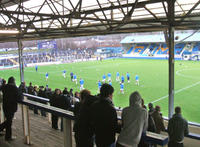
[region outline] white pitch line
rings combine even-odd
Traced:
[[[42,72],[36,71],[38,72],[34,71],[29,70],[31,71],[25,70],[25,72],[30,72],[34,73],[38,74],[36,73],[42,74],[46,74],[46,72]],[[60,72],[59,71],[56,71],[52,72],[49,73],[58,73]],[[62,72],[61,70],[60,73],[63,73]]]
[[[180,89],[175,91],[174,94],[180,93],[181,92],[185,90],[200,84],[200,81],[197,82],[193,84]],[[168,97],[170,95],[165,95],[167,96],[164,96],[156,100],[151,102],[152,103],[154,103],[162,100]]]
[[[175,91],[174,94],[176,94],[190,88],[200,84],[200,81],[197,82],[193,84],[180,89]],[[193,69],[184,69],[176,71],[176,73],[179,77],[180,76],[188,78],[197,79],[192,76],[187,76],[183,74],[179,73],[185,70],[195,70]],[[152,103],[154,103],[162,100],[168,97],[170,95],[166,95],[156,100],[151,102]],[[197,70],[199,70],[198,68]]]
[[[176,73],[179,77],[180,76],[193,79],[199,79],[199,76],[198,78],[193,76],[186,75],[179,73],[186,70],[200,70],[200,69],[194,68],[196,69],[184,69],[176,71]]]

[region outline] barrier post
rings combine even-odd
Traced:
[[[22,105],[22,117],[23,123],[24,137],[24,143],[30,145],[31,143],[30,134],[30,130],[29,115],[28,110],[29,110],[28,106],[24,105]],[[27,98],[25,97],[24,97],[25,99]]]
[[[72,120],[65,118],[63,118],[63,124],[64,138],[64,147],[72,147]]]
[[[52,120],[51,119],[51,113],[48,113],[48,121],[50,124]],[[48,106],[50,106],[50,103],[47,103]]]
[[[5,120],[5,118],[3,110],[3,103],[0,103],[1,116],[1,122],[2,124]]]

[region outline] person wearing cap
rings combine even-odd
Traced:
[[[146,109],[144,108],[142,108],[142,101],[139,92],[136,91],[132,93],[129,98],[129,106],[124,108],[122,111],[122,131],[121,131],[119,136],[118,137],[116,147],[138,147],[142,134],[143,131],[144,133],[147,129],[148,125],[148,114]]]

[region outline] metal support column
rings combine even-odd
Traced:
[[[174,108],[174,28],[173,24],[174,20],[174,6],[175,0],[168,0],[168,18],[169,22],[168,27],[168,38],[169,54],[169,104],[168,108],[169,110],[168,117],[171,118],[173,114]]]
[[[18,39],[17,44],[18,42],[18,47],[19,61],[20,77],[21,82],[24,82],[24,70],[23,57],[23,52],[22,43],[21,39]]]

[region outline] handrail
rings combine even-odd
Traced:
[[[25,96],[30,97],[41,100],[45,102],[49,102],[50,100],[49,99],[37,96],[25,93],[22,94]]]
[[[30,129],[29,117],[28,110],[28,106],[30,106],[34,107],[38,109],[41,109],[47,112],[52,113],[58,116],[63,117],[63,123],[64,147],[72,147],[72,120],[74,120],[74,117],[73,112],[58,108],[45,104],[44,104],[37,102],[29,100],[27,100],[27,97],[24,97],[24,100],[23,100],[18,103],[22,104],[22,115],[24,135],[24,142],[27,144],[31,144]]]
[[[37,102],[36,102],[29,100],[24,100],[20,102],[18,102],[27,106],[33,106],[39,109],[45,110],[47,112],[52,113],[61,117],[66,117],[72,120],[74,120],[74,116],[73,112],[59,108],[52,106],[44,104]]]
[[[200,134],[194,133],[189,133],[186,137],[193,139],[200,140]],[[188,122],[189,125],[192,126],[200,127],[200,124],[191,122]],[[122,111],[122,109],[120,109],[117,107],[114,108],[118,111]],[[164,120],[168,121],[169,119],[167,117],[163,117],[164,119]],[[118,116],[118,119],[121,120],[121,116]],[[167,132],[167,129],[165,129],[165,132]]]
[[[46,111],[47,112],[52,113],[58,116],[72,120],[74,120],[75,117],[74,116],[73,112],[66,110],[65,110],[51,106],[37,102],[29,100],[23,100],[19,102],[19,103],[23,105],[36,107],[37,109],[41,109]],[[162,137],[158,137],[158,134],[150,132],[147,132],[145,136],[143,137],[144,141],[146,141],[153,144],[164,145],[168,143],[168,136],[160,135],[159,133],[159,136],[164,136]],[[71,123],[70,125],[67,126],[70,127],[71,127]],[[64,135],[65,133],[65,128],[64,130]],[[70,137],[72,137],[71,135]],[[68,136],[69,138],[69,135]]]
[[[198,123],[193,122],[189,121],[188,124],[191,126],[195,126],[200,128],[200,124]],[[163,117],[164,120],[168,121],[170,119],[167,117]]]

